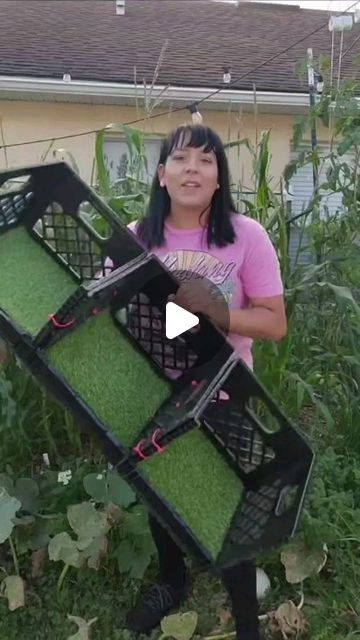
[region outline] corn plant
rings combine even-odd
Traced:
[[[329,157],[321,157],[319,152],[303,153],[284,171],[284,181],[287,186],[295,171],[310,160],[318,167],[326,160],[331,160],[325,182],[318,187],[300,220],[295,221],[299,234],[300,240],[294,263],[290,264],[289,230],[293,224],[282,201],[262,187],[260,206],[247,206],[247,212],[264,223],[277,245],[286,292],[287,311],[289,326],[288,334],[280,345],[262,343],[257,346],[257,371],[277,398],[287,398],[286,407],[295,417],[311,400],[331,429],[336,424],[350,446],[360,447],[358,396],[360,377],[360,323],[359,293],[360,289],[359,248],[360,227],[358,215],[359,189],[359,104],[348,95],[350,90],[348,86],[338,97],[334,108],[327,95],[317,108],[324,121],[330,121],[325,112],[327,107],[339,114],[334,123],[336,136],[342,136],[339,142],[334,141]],[[344,209],[323,219],[311,216],[314,208],[319,207],[321,190],[342,193]],[[254,166],[257,184],[261,184],[269,156],[265,143],[253,152],[258,156]],[[297,123],[294,134],[298,145],[309,121],[301,124]],[[304,265],[300,257],[305,250],[311,261]],[[353,160],[343,156],[351,151]]]
[[[95,147],[95,160],[97,180],[94,186],[95,189],[104,200],[111,207],[124,223],[128,223],[142,216],[147,206],[150,190],[150,181],[145,146],[146,134],[122,125],[110,125],[97,133]],[[125,163],[121,168],[120,174],[117,180],[111,182],[104,151],[104,144],[105,136],[110,133],[117,133],[124,137],[128,153]],[[96,225],[100,222],[95,218]]]

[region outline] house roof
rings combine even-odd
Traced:
[[[289,5],[268,5],[252,2],[242,2],[238,5],[207,0],[126,0],[126,12],[124,16],[115,14],[115,0],[7,0],[0,0],[1,29],[0,48],[0,76],[18,76],[62,79],[64,73],[70,73],[73,79],[111,82],[134,83],[134,66],[139,85],[145,79],[150,84],[163,46],[167,42],[156,84],[170,84],[174,86],[223,87],[223,67],[230,66],[233,80],[249,71],[306,34],[323,25],[320,31],[278,58],[233,85],[234,89],[252,89],[254,82],[259,91],[304,92],[304,86],[295,70],[296,64],[304,60],[307,48],[312,46],[315,58],[320,55],[331,56],[331,36],[327,24],[329,15],[324,11],[306,10]],[[359,76],[359,68],[353,64],[354,56],[360,52],[359,37],[360,27],[358,23],[352,30],[344,33],[344,51],[353,46],[342,61],[342,78]],[[340,33],[335,33],[335,52],[336,70],[339,57]]]

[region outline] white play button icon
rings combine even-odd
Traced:
[[[199,318],[195,315],[189,312],[173,302],[168,302],[166,305],[166,337],[171,340],[199,324]]]

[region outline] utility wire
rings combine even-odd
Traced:
[[[352,43],[342,54],[341,59],[342,59],[353,49],[355,45],[360,39],[360,34],[359,34]]]

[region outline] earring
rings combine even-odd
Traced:
[[[164,184],[161,180],[160,184],[160,188],[161,186],[163,189],[164,185]]]

